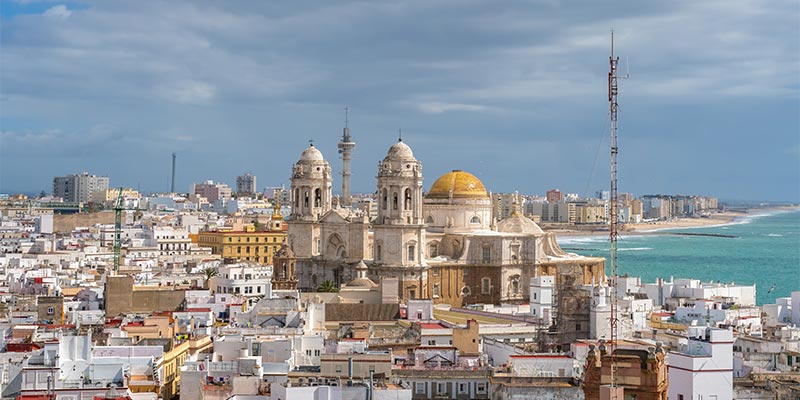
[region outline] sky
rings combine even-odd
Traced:
[[[615,47],[625,79],[620,81],[619,182],[620,192],[713,195],[722,199],[800,202],[800,4],[796,0],[643,2],[479,1],[304,1],[300,2],[204,1],[56,1],[2,0],[0,12],[0,193],[52,191],[52,177],[85,171],[110,177],[111,185],[138,188],[145,192],[169,190],[172,152],[177,152],[176,189],[189,192],[192,183],[210,179],[234,185],[237,174],[255,173],[259,187],[288,185],[292,165],[312,139],[338,174],[342,171],[336,148],[348,106],[350,130],[355,143],[352,184],[353,192],[375,192],[377,165],[401,133],[422,164],[426,190],[440,174],[459,168],[478,176],[489,191],[543,195],[550,188],[586,196],[608,188],[609,159],[607,79],[611,29],[615,31]],[[334,193],[340,192],[340,178],[334,178]]]

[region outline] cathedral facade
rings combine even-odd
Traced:
[[[301,290],[314,290],[327,279],[341,286],[364,274],[374,281],[395,283],[401,302],[410,299],[428,299],[458,307],[478,303],[523,303],[529,301],[529,282],[535,275],[555,276],[556,290],[565,289],[558,301],[569,302],[569,287],[605,281],[604,259],[566,253],[557,244],[553,233],[543,232],[535,222],[522,215],[519,201],[515,202],[509,217],[496,222],[490,195],[480,180],[468,172],[457,170],[442,175],[424,192],[422,166],[406,143],[400,140],[390,147],[378,166],[376,187],[377,216],[370,221],[366,211],[339,207],[331,196],[331,169],[321,152],[312,145],[305,150],[291,172],[292,213],[288,220],[289,242],[297,261],[296,269],[298,286]],[[367,266],[367,271],[355,271],[359,264]]]

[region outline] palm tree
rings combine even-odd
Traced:
[[[325,280],[327,281],[322,282],[318,288],[317,289],[318,292],[326,292],[330,293],[337,292],[340,290],[336,287],[335,283],[329,280]]]
[[[218,269],[215,267],[209,266],[202,270],[201,272],[204,276],[205,279],[204,284],[204,289],[208,289],[209,280],[219,275]]]

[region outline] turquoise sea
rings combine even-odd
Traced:
[[[640,236],[621,236],[618,242],[618,273],[641,277],[643,282],[654,282],[656,278],[695,278],[704,281],[717,281],[747,284],[756,283],[757,301],[759,305],[773,303],[777,297],[789,297],[791,292],[800,290],[800,210],[785,211],[756,211],[729,224],[702,228],[679,228],[660,231],[668,232],[710,233],[737,236],[733,238],[695,236],[678,236],[661,234]],[[608,237],[569,237],[559,238],[558,242],[567,251],[585,255],[608,257]]]

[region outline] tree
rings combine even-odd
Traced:
[[[337,292],[340,290],[336,287],[335,283],[329,280],[325,280],[327,281],[322,282],[318,288],[317,289],[318,292],[326,292],[330,293]]]
[[[212,266],[208,267],[207,267],[201,271],[204,276],[205,280],[204,281],[204,288],[208,289],[209,280],[219,275],[218,269],[215,267],[210,267]]]

